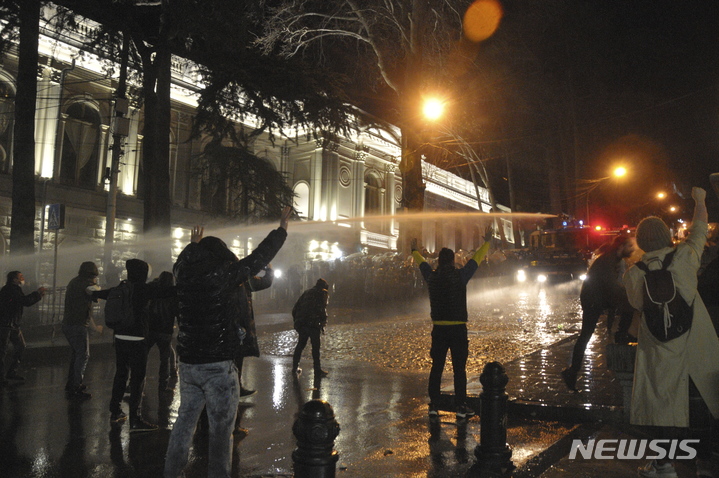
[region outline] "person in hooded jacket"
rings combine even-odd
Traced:
[[[102,327],[96,325],[92,317],[92,305],[98,300],[93,298],[93,292],[101,290],[96,281],[100,272],[94,262],[88,261],[82,263],[78,271],[78,275],[69,282],[66,289],[62,330],[71,348],[71,355],[67,382],[65,388],[69,398],[91,398],[91,394],[87,392],[83,382],[85,370],[89,359],[89,329],[90,325],[98,333],[102,333]]]
[[[176,279],[179,307],[177,349],[180,363],[179,367],[181,400],[177,419],[173,427],[165,458],[164,477],[171,478],[180,476],[188,460],[188,455],[195,429],[202,410],[206,407],[210,433],[209,440],[208,477],[230,477],[232,465],[232,435],[235,425],[240,394],[239,377],[235,361],[245,334],[240,322],[242,311],[242,295],[247,293],[239,286],[267,266],[286,240],[288,223],[292,210],[288,206],[281,214],[280,227],[272,231],[250,255],[239,261],[222,240],[213,236],[203,237],[202,227],[193,228],[191,242],[180,254],[173,269]]]
[[[295,304],[292,311],[294,327],[299,336],[293,355],[293,365],[292,370],[294,374],[300,374],[302,370],[299,367],[301,356],[308,340],[310,340],[315,378],[326,377],[329,373],[321,368],[320,337],[327,323],[327,314],[326,309],[329,299],[329,283],[320,277],[313,288],[304,291]]]
[[[175,321],[178,314],[177,296],[151,300],[149,306],[149,333],[147,341],[148,354],[154,345],[158,347],[160,358],[158,377],[158,385],[159,391],[170,391],[174,389],[174,385],[170,381],[170,377],[176,377],[176,354],[172,344]],[[158,282],[163,287],[169,288],[175,285],[173,273],[164,270],[154,282]]]
[[[242,304],[241,326],[245,329],[246,334],[235,362],[238,369],[238,374],[240,381],[240,397],[245,398],[255,394],[257,390],[247,389],[242,386],[242,373],[244,358],[253,356],[257,357],[261,356],[257,339],[252,298],[252,292],[260,291],[268,288],[272,285],[274,277],[274,271],[269,264],[264,270],[264,275],[260,276],[252,276],[240,286],[245,295],[240,294],[240,300]]]
[[[438,404],[440,397],[441,378],[446,360],[447,352],[451,353],[454,378],[456,419],[470,418],[476,413],[466,405],[466,364],[469,353],[467,326],[468,317],[466,291],[467,284],[488,252],[492,236],[492,228],[487,228],[484,238],[484,243],[467,263],[461,269],[455,268],[455,255],[451,249],[443,248],[439,252],[437,269],[433,270],[416,248],[416,239],[412,244],[412,254],[428,287],[430,303],[430,314],[433,325],[430,355],[432,362],[428,385],[428,392],[430,400],[428,415],[432,418],[437,418],[439,413]]]
[[[0,291],[0,383],[12,380],[22,381],[25,379],[17,372],[26,344],[20,326],[23,314],[24,307],[29,307],[40,301],[45,293],[46,289],[42,287],[29,294],[25,295],[21,288],[25,282],[22,272],[18,271],[12,271],[7,274],[7,283]],[[5,374],[4,360],[9,342],[13,344],[14,350],[7,372]]]
[[[130,382],[130,393],[129,410],[130,432],[140,432],[157,430],[157,426],[146,421],[142,418],[141,403],[144,390],[148,352],[146,339],[149,333],[149,323],[148,306],[149,300],[175,296],[175,288],[155,282],[147,283],[150,266],[144,261],[139,259],[126,260],[127,280],[133,285],[132,296],[133,323],[126,328],[115,328],[114,333],[114,344],[116,355],[116,368],[109,407],[111,422],[116,423],[126,420],[128,416],[121,410],[121,403],[127,387],[128,377]],[[106,299],[112,289],[93,292],[93,297]]]

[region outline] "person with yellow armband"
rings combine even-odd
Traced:
[[[432,365],[429,378],[428,391],[430,399],[429,410],[429,418],[437,418],[439,413],[437,405],[440,397],[441,378],[446,360],[447,352],[451,352],[454,380],[456,417],[458,420],[470,418],[476,414],[466,405],[466,364],[469,352],[467,329],[466,325],[468,320],[466,290],[467,284],[488,252],[493,231],[489,226],[485,232],[484,243],[462,269],[455,267],[454,252],[447,248],[442,248],[438,257],[438,266],[435,271],[416,249],[416,238],[412,242],[412,254],[428,286],[430,303],[430,314],[433,325],[430,355],[432,360]]]

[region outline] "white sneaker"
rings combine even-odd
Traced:
[[[679,478],[672,463],[658,464],[656,460],[652,460],[642,467],[638,468],[638,476],[646,478]]]

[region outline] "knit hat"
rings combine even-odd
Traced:
[[[315,285],[316,288],[319,289],[327,290],[329,289],[329,285],[327,281],[321,278],[319,279],[318,279]]]
[[[673,245],[671,233],[664,221],[658,217],[652,216],[643,219],[639,224],[636,231],[636,238],[638,246],[645,252],[650,252],[667,247],[671,247]]]

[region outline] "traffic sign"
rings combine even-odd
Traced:
[[[65,225],[65,204],[52,204],[48,206],[48,226],[47,226],[49,230],[55,230],[64,229]]]

